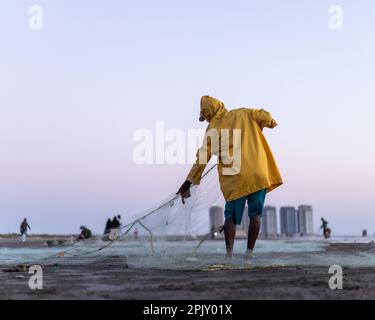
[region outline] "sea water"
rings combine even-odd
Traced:
[[[107,243],[100,241],[79,244],[70,247],[52,248],[45,247],[41,248],[0,248],[0,265],[5,266],[21,264],[83,264],[111,257],[125,258],[131,268],[144,268],[198,270],[228,269],[279,266],[330,266],[337,263],[342,266],[365,267],[375,267],[375,246],[364,252],[355,252],[325,251],[330,243],[369,243],[369,239],[344,237],[327,240],[312,239],[294,240],[258,240],[254,251],[254,255],[249,264],[245,262],[243,255],[246,250],[246,240],[236,240],[233,259],[225,258],[225,245],[223,240],[207,240],[197,249],[199,241],[171,241],[159,240],[153,242],[153,247],[149,241],[119,241],[102,250],[96,251]]]

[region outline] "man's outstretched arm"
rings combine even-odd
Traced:
[[[197,154],[197,158],[188,175],[186,181],[182,185],[176,194],[180,194],[182,199],[183,204],[185,203],[185,199],[191,196],[190,192],[190,188],[192,184],[196,185],[200,185],[201,178],[207,164],[211,158],[212,154],[211,145],[211,140],[206,132],[203,145],[198,151]]]

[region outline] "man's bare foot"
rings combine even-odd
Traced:
[[[227,247],[227,251],[226,258],[231,259],[233,255],[233,248],[229,247]]]
[[[253,255],[253,250],[247,249],[246,253],[245,254],[245,262],[247,263],[251,263],[251,262]]]

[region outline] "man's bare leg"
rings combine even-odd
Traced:
[[[230,218],[225,220],[224,229],[225,238],[227,254],[227,257],[232,257],[234,242],[236,230],[236,226],[235,223],[234,218]]]
[[[261,220],[259,216],[253,217],[250,221],[248,233],[248,237],[247,250],[249,256],[251,257],[252,252],[254,248],[255,244],[259,234],[261,224]]]

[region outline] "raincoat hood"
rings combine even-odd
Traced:
[[[228,112],[225,107],[224,103],[215,98],[208,96],[203,96],[201,99],[200,107],[201,111],[201,113],[209,123],[212,119],[219,119],[223,117],[226,112]]]

